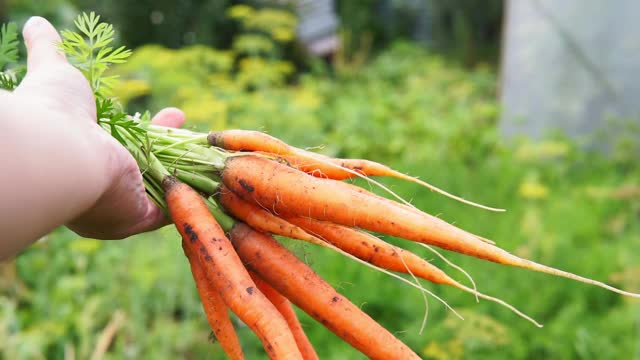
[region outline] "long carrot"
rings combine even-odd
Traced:
[[[287,298],[341,338],[372,359],[420,359],[414,352],[347,299],[341,295],[294,255],[268,235],[253,230],[244,224],[238,223],[230,233],[230,237],[238,253],[247,266]]]
[[[411,252],[394,246],[368,233],[341,225],[316,220],[305,217],[286,217],[288,221],[299,226],[309,233],[321,238],[344,251],[381,268],[412,275],[435,283],[454,287],[477,296],[497,303],[509,309],[518,315],[532,322],[538,327],[542,326],[530,317],[504,301],[479,292],[462,284],[450,277],[442,270]]]
[[[248,326],[253,330],[260,339],[269,357],[273,359],[302,359],[295,340],[285,320],[271,303],[256,287],[228,239],[198,193],[187,185],[177,181],[174,177],[166,176],[162,183],[169,213],[190,252],[197,254],[197,258],[204,266],[207,278],[218,290],[225,304]]]
[[[261,278],[254,271],[249,271],[249,273],[259,289],[274,305],[286,320],[293,334],[299,349],[302,355],[305,360],[315,360],[319,359],[317,354],[311,343],[306,335],[290,302],[287,298],[282,295]]]
[[[245,358],[236,332],[231,321],[228,313],[228,309],[217,290],[212,285],[206,275],[205,271],[198,259],[197,255],[194,255],[184,240],[182,247],[189,261],[193,277],[195,281],[206,317],[218,341],[229,358],[233,360],[240,360]]]
[[[370,234],[341,225],[299,216],[287,216],[286,220],[304,229],[308,232],[361,259],[382,268],[398,272],[407,273],[411,272],[413,275],[438,284],[452,285],[456,282],[438,268],[414,254],[410,252],[392,245]]]
[[[333,180],[315,178],[295,169],[264,158],[249,155],[229,158],[225,163],[225,170],[221,173],[224,184],[243,199],[254,202],[264,208],[276,213],[311,217],[318,220],[323,220],[353,227],[357,227],[439,247],[501,264],[515,266],[568,278],[602,287],[621,294],[636,297],[640,295],[620,290],[606,284],[520,258],[498,247],[483,241],[479,238],[431,215],[389,205],[396,202],[378,197],[370,196],[365,192],[356,192],[347,184]]]

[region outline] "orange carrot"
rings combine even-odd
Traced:
[[[189,261],[191,269],[207,319],[218,341],[229,358],[233,360],[238,359],[244,359],[244,355],[236,332],[231,321],[228,313],[228,309],[217,290],[212,285],[206,276],[205,272],[196,255],[191,252],[189,246],[183,240],[183,249]]]
[[[225,130],[221,131],[213,131],[208,134],[207,139],[210,145],[233,151],[261,151],[274,154],[287,154],[291,152],[291,147],[284,142],[263,132],[247,130]]]
[[[249,270],[249,273],[259,289],[274,305],[286,320],[293,334],[299,349],[302,355],[305,360],[315,360],[319,359],[316,352],[305,333],[291,304],[287,298],[283,296],[255,273],[255,272]]]
[[[268,235],[256,231],[239,222],[230,232],[230,237],[238,253],[247,266],[287,298],[341,338],[372,359],[420,359],[414,352],[347,299],[341,295],[294,255]]]
[[[223,130],[225,131],[210,132],[207,138],[210,145],[234,151],[255,151],[278,156],[279,160],[285,161],[294,167],[315,176],[337,180],[349,179],[358,176],[384,176],[393,177],[416,183],[429,189],[456,200],[470,205],[493,211],[504,211],[504,209],[493,208],[470,201],[449,193],[417,178],[402,173],[382,164],[368,160],[360,159],[348,159],[332,158],[291,146],[274,137],[262,132],[246,130]]]
[[[392,245],[370,234],[351,228],[333,223],[315,220],[307,217],[293,216],[287,216],[286,220],[300,227],[308,232],[361,259],[382,268],[398,272],[407,273],[411,272],[413,275],[438,284],[453,285],[457,283],[438,268],[414,254],[410,252]]]
[[[315,178],[304,173],[273,161],[255,156],[239,156],[226,159],[225,169],[222,173],[222,180],[226,186],[246,201],[252,201],[266,209],[276,213],[309,217],[352,227],[357,227],[431,245],[502,264],[520,267],[567,278],[599,286],[621,294],[637,297],[640,295],[623,291],[602,283],[520,258],[496,246],[483,241],[479,238],[431,215],[399,207],[391,200],[373,196],[365,192],[354,191],[349,185],[339,181]]]
[[[192,188],[167,175],[162,183],[169,213],[190,252],[197,254],[197,258],[203,266],[208,279],[219,292],[225,304],[248,326],[252,329],[261,340],[268,355],[273,359],[300,359],[301,355],[298,349],[294,338],[286,322],[274,306],[257,288],[221,227],[212,216],[202,198]]]
[[[236,218],[241,220],[255,229],[272,234],[303,240],[316,244],[322,243],[322,241],[304,231],[304,230],[267,211],[254,203],[243,200],[223,185],[221,185],[218,193],[217,198],[221,205]]]
[[[542,326],[533,319],[506,302],[497,298],[486,295],[464,285],[450,277],[440,269],[411,252],[394,246],[368,233],[344,226],[303,217],[287,217],[288,221],[299,226],[308,232],[328,242],[344,251],[380,268],[413,275],[437,284],[452,286],[481,298],[495,302],[509,309],[518,315],[532,322],[538,327]]]

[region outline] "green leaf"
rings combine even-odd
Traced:
[[[26,73],[26,66],[20,66],[15,68],[1,72],[0,73],[0,88],[6,90],[12,91],[18,86]]]
[[[95,94],[104,97],[105,93],[112,88],[116,80],[113,76],[107,77],[103,76],[111,64],[122,63],[131,55],[131,51],[122,46],[122,47],[115,48],[109,45],[114,41],[115,32],[112,25],[100,22],[100,17],[92,12],[88,14],[84,13],[76,18],[75,23],[78,32],[68,31],[61,32],[63,40],[61,47],[73,65],[80,69],[90,83]]]
[[[18,36],[17,27],[15,23],[11,23],[7,24],[3,24],[0,30],[0,69],[4,68],[4,66],[8,64],[17,62],[18,58]]]

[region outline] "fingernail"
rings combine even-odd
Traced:
[[[39,27],[40,26],[45,22],[45,19],[41,17],[37,16],[31,16],[27,21],[24,26],[24,31],[32,31]]]
[[[37,16],[33,16],[28,19],[23,28],[23,35],[25,44],[29,49],[31,40],[33,36],[37,31],[46,21],[44,18]]]

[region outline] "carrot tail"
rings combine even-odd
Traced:
[[[169,213],[190,253],[195,254],[205,270],[205,275],[218,291],[225,304],[249,327],[255,332],[262,342],[267,353],[271,359],[302,359],[294,338],[285,320],[273,305],[257,288],[224,232],[210,212],[203,200],[196,191],[172,177],[166,177],[162,183]]]
[[[245,358],[236,332],[230,319],[227,306],[224,303],[218,292],[209,281],[202,266],[198,260],[197,256],[192,253],[187,245],[183,240],[183,249],[189,261],[191,269],[207,319],[213,331],[221,346],[229,358],[233,360],[240,360]]]
[[[238,253],[249,268],[254,271],[278,291],[341,338],[372,359],[420,359],[415,353],[347,299],[338,293],[306,265],[272,238],[264,234],[253,230],[247,226],[239,223],[229,233]]]
[[[274,215],[263,208],[253,203],[243,200],[230,190],[226,186],[222,185],[217,195],[217,199],[223,207],[235,217],[249,225],[253,228],[264,232],[287,237],[306,241],[318,245],[323,245],[323,241],[308,233],[301,228],[279,217]]]
[[[267,283],[263,280],[253,271],[248,271],[257,286],[274,305],[286,320],[293,334],[299,349],[303,356],[304,360],[315,360],[319,359],[317,354],[302,327],[295,312],[288,299],[283,296]]]

